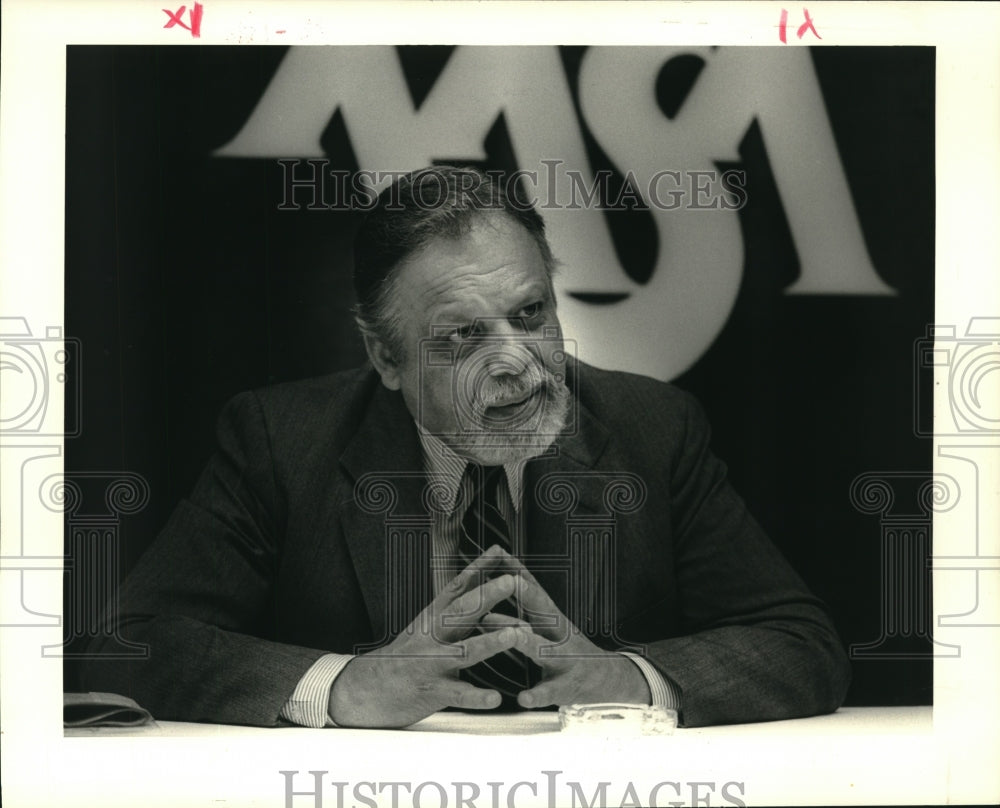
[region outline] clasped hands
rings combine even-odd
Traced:
[[[518,694],[518,703],[524,708],[611,701],[649,703],[649,686],[636,665],[623,655],[599,648],[568,620],[520,561],[494,545],[456,576],[403,632],[382,648],[351,660],[335,681],[330,693],[329,716],[339,727],[405,727],[445,707],[487,710],[500,705],[501,695],[494,690],[480,688],[459,678],[461,670],[509,649],[516,649],[537,663],[542,669],[541,683]],[[522,620],[490,611],[509,597],[519,603],[526,619]]]

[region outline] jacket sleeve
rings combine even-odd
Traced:
[[[681,447],[673,459],[670,474],[675,570],[680,608],[681,636],[647,644],[650,659],[681,691],[682,723],[691,726],[784,719],[832,712],[842,704],[850,679],[850,665],[825,606],[809,590],[746,509],[745,505],[727,481],[725,465],[709,451],[709,424],[694,399],[686,395],[686,425]]]
[[[266,640],[274,577],[280,557],[285,505],[274,475],[268,434],[257,397],[247,392],[230,401],[220,417],[217,430],[218,447],[190,497],[179,504],[168,523],[121,586],[117,604],[108,607],[102,632],[88,645],[88,659],[80,668],[84,689],[127,694],[160,719],[273,726],[302,676],[325,651]],[[101,657],[116,626],[122,638],[149,646],[146,658],[120,659]]]

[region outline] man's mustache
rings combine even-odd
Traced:
[[[474,403],[475,410],[481,414],[491,407],[504,406],[519,403],[540,392],[547,394],[555,392],[559,384],[552,372],[540,365],[533,364],[526,367],[523,373],[515,376],[506,375],[494,377],[488,377],[477,391]]]

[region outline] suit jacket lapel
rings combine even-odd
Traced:
[[[406,563],[414,563],[410,553],[389,553],[389,545],[395,541],[413,539],[405,533],[427,527],[429,516],[421,501],[425,483],[422,452],[415,426],[401,395],[378,383],[357,433],[341,455],[340,462],[354,484],[353,497],[342,510],[342,527],[368,611],[376,646],[382,645],[409,623],[424,604],[416,604],[400,590],[395,574]],[[420,586],[429,585],[428,570],[423,568],[417,576],[405,576]]]
[[[421,446],[413,420],[400,394],[390,391],[378,383],[357,433],[339,458],[354,487],[353,496],[342,510],[342,526],[376,639],[375,645],[382,645],[412,620],[422,604],[400,603],[398,584],[390,570],[389,527],[429,525],[429,515],[421,497],[426,483]],[[572,559],[569,538],[570,524],[578,528],[606,513],[603,496],[613,472],[601,470],[599,463],[610,434],[576,398],[571,423],[546,454],[527,463],[522,496],[526,535],[526,563],[555,602],[572,619],[579,622],[593,613],[593,602],[602,570],[600,559]],[[570,501],[560,497],[568,490],[574,492]]]
[[[527,531],[526,564],[562,611],[582,629],[587,629],[580,623],[593,613],[593,600],[598,587],[601,568],[598,559],[583,559],[575,552],[570,540],[570,529],[581,529],[604,512],[603,493],[610,476],[600,470],[599,461],[609,438],[608,432],[577,399],[570,429],[557,440],[549,454],[530,461],[526,467],[523,497]]]

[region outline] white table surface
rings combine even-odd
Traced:
[[[486,715],[452,712],[438,713],[404,730],[264,728],[159,721],[143,728],[67,729],[61,741],[61,758],[73,761],[74,777],[46,784],[53,804],[101,804],[103,808],[132,808],[139,799],[146,808],[192,806],[269,806],[291,808],[573,808],[618,808],[630,805],[656,805],[716,805],[939,804],[947,800],[949,770],[936,724],[939,718],[931,707],[846,708],[830,715],[785,721],[676,730],[671,736],[575,735],[560,732],[556,712]],[[479,789],[479,798],[460,806],[454,789]],[[403,783],[398,801],[392,800],[392,783]]]
[[[437,713],[403,730],[317,730],[299,727],[259,728],[229,725],[160,721],[141,727],[129,728],[109,727],[65,729],[65,737],[117,736],[188,737],[265,737],[280,733],[282,737],[325,735],[344,739],[348,737],[395,736],[403,740],[417,732],[467,736],[528,736],[560,734],[558,715],[553,711],[494,715],[453,712]],[[847,707],[829,715],[773,722],[676,729],[677,738],[698,737],[805,737],[821,735],[888,735],[930,732],[932,728],[932,708],[928,706],[902,707]]]

